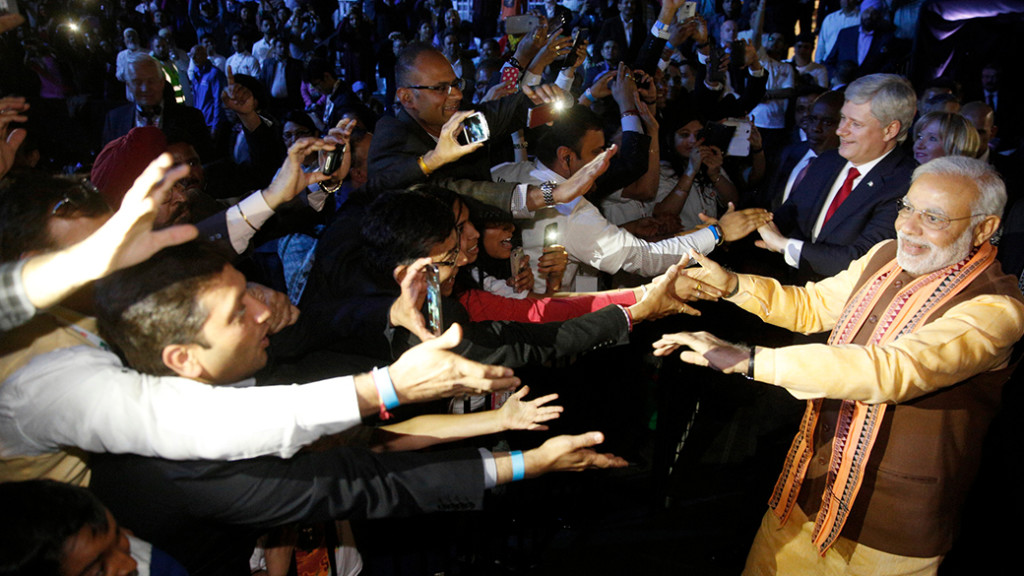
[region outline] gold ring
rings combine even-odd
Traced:
[[[696,289],[698,292],[702,291],[701,286],[702,286],[700,282],[698,282],[696,288]]]

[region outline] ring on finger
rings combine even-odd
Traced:
[[[702,291],[702,285],[699,281],[696,286],[697,293]]]

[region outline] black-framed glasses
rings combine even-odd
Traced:
[[[968,219],[980,216],[985,216],[985,214],[973,214],[965,217],[951,218],[941,214],[915,208],[905,197],[897,201],[899,208],[898,217],[909,218],[916,212],[920,215],[922,225],[926,228],[937,231],[942,230],[948,227],[952,221]]]
[[[437,84],[429,86],[420,85],[412,86],[408,86],[405,88],[436,91],[445,93],[446,95],[450,95],[453,89],[457,89],[461,92],[465,90],[467,84],[465,79],[461,78],[458,78],[450,82],[441,82]]]
[[[89,180],[83,179],[75,186],[67,189],[60,200],[51,208],[51,216],[62,218],[69,218],[84,212],[90,214],[105,206],[99,191]]]

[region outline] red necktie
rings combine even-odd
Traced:
[[[860,176],[859,172],[855,167],[851,167],[843,184],[829,207],[822,225],[824,226],[842,203],[850,194],[853,188],[853,183],[856,178]]]

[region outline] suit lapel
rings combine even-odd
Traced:
[[[830,219],[822,228],[818,236],[819,239],[825,237],[841,224],[851,215],[860,212],[864,207],[873,203],[878,193],[885,189],[885,181],[895,165],[902,159],[899,150],[894,150],[871,170],[866,174],[851,192],[849,197],[840,205]]]

